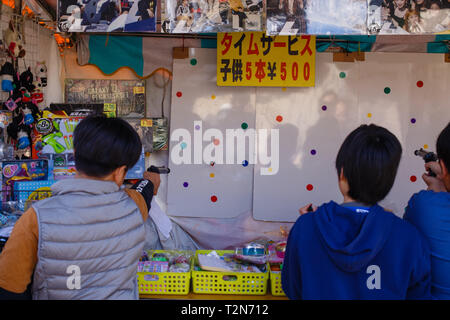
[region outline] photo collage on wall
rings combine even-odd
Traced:
[[[58,28],[60,32],[156,32],[157,14],[157,0],[58,0]]]
[[[267,35],[297,35],[302,34],[325,35],[411,34],[434,34],[450,31],[450,0],[58,0],[58,29],[63,32],[152,32],[175,33],[206,33],[252,31],[267,31]]]

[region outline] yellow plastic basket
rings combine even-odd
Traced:
[[[267,285],[269,276],[269,272],[261,273],[230,272],[198,271],[192,268],[192,278],[193,292],[202,294],[245,295],[265,295],[267,291]],[[197,250],[195,256],[195,264],[198,265],[198,254],[207,254],[213,250]],[[235,253],[231,250],[214,250],[220,255],[227,253]]]
[[[281,272],[273,272],[270,270],[270,266],[268,263],[268,267],[270,275],[271,293],[274,296],[286,296],[283,290],[282,289],[281,276]]]
[[[190,288],[191,271],[188,272],[138,272],[137,275],[138,288],[140,294],[150,294],[173,295],[188,295]],[[163,253],[169,251],[163,250],[154,250],[155,253]],[[191,262],[191,270],[192,268],[192,260]]]

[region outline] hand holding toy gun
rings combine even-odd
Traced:
[[[420,150],[415,150],[414,154],[417,156],[418,156],[422,157],[425,162],[426,163],[434,161],[437,161],[438,159],[437,155],[433,152],[430,152],[425,150],[421,148]],[[428,175],[432,177],[436,177],[436,174],[430,169],[428,169]]]
[[[147,170],[148,172],[152,172],[160,174],[166,174],[170,173],[170,169],[167,167],[161,166],[163,167],[158,167],[151,165]]]
[[[170,169],[166,167],[162,167],[150,166],[144,174],[144,179],[148,180],[152,182],[154,187],[154,195],[156,195],[158,191],[161,180],[160,179],[160,174],[168,174],[170,171]]]

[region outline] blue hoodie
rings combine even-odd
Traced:
[[[282,287],[287,296],[292,299],[431,299],[430,288],[431,281],[430,270],[430,254],[426,243],[416,228],[377,205],[368,208],[368,212],[357,212],[347,207],[341,206],[332,201],[319,207],[317,211],[303,215],[297,220],[289,234],[282,271]]]
[[[450,192],[421,191],[411,197],[407,207],[403,218],[413,224],[424,236],[428,241],[431,253],[431,263],[432,267],[431,278],[431,291],[433,298],[450,300]]]

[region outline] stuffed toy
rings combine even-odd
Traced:
[[[1,84],[2,90],[8,92],[12,92],[14,89],[13,82],[14,72],[14,68],[12,63],[10,62],[5,62],[2,67],[0,71],[1,79]]]
[[[11,57],[18,58],[23,58],[25,55],[25,51],[23,47],[21,36],[15,29],[13,25],[12,21],[10,21],[9,26],[9,28],[4,31],[4,38],[7,48],[8,51]]]
[[[21,91],[24,87],[29,94],[30,93],[35,89],[35,86],[33,84],[33,75],[31,72],[31,68],[29,67],[28,69],[21,74],[19,79],[20,81],[20,85]]]
[[[41,61],[43,62],[37,62],[35,68],[35,72],[36,82],[37,80],[40,84],[41,82],[41,87],[46,87],[47,85],[47,66],[45,65],[45,61]]]

